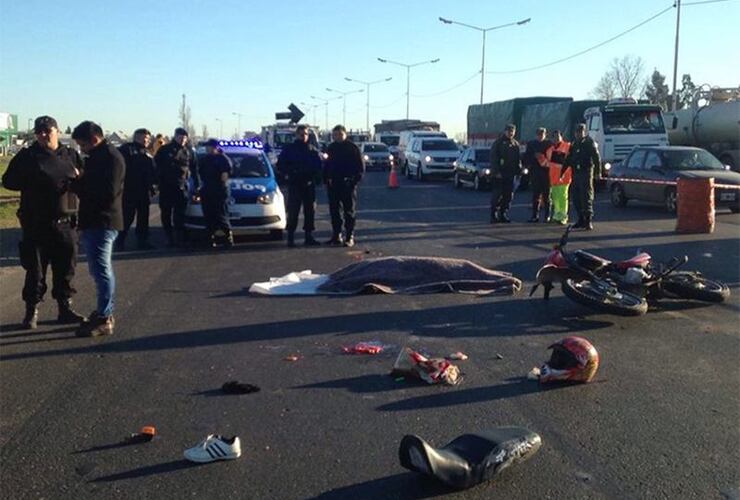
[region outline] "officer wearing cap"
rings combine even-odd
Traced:
[[[593,230],[592,224],[594,191],[593,183],[595,175],[605,175],[596,143],[587,133],[585,123],[576,125],[575,134],[575,139],[571,145],[561,176],[562,177],[568,168],[572,169],[572,177],[571,194],[579,220],[573,227],[578,229]]]
[[[198,165],[198,172],[201,184],[200,190],[201,204],[207,230],[211,243],[214,248],[221,242],[228,247],[233,246],[233,237],[229,219],[228,200],[230,195],[228,181],[232,171],[232,164],[230,159],[222,152],[216,139],[209,139],[205,144],[207,156],[201,158]]]
[[[519,143],[515,138],[516,126],[508,123],[505,127],[504,133],[492,144],[490,154],[490,163],[492,174],[491,223],[511,223],[508,215],[513,195],[515,177],[521,175],[521,165]]]
[[[77,233],[75,229],[78,206],[78,197],[70,191],[71,182],[78,177],[82,168],[81,158],[76,151],[59,143],[59,132],[56,120],[48,115],[36,118],[34,125],[35,142],[12,158],[2,179],[4,188],[21,192],[20,208],[18,212],[22,231],[22,240],[19,245],[21,266],[27,271],[22,296],[27,308],[22,327],[33,330],[37,327],[38,305],[42,300],[47,289],[46,272],[50,263],[52,270],[52,296],[58,303],[58,322],[64,324],[82,322],[85,318],[72,309],[72,297],[76,292],[72,285],[77,257]]]
[[[123,195],[123,230],[119,233],[115,245],[117,251],[125,250],[125,242],[128,231],[136,218],[136,228],[137,248],[141,250],[149,250],[154,248],[149,242],[149,209],[151,198],[155,192],[154,186],[156,182],[153,156],[149,153],[148,148],[151,137],[151,133],[146,128],[138,128],[133,135],[133,141],[119,147],[119,151],[123,157],[126,164],[126,171]]]
[[[188,145],[188,132],[183,128],[176,128],[173,140],[159,149],[154,158],[156,166],[160,193],[159,200],[162,224],[170,246],[183,245],[186,241],[186,235],[184,223],[186,209],[188,202],[188,178],[196,173],[196,159],[192,150]]]

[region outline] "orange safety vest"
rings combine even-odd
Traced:
[[[549,163],[549,177],[551,186],[560,185],[567,185],[571,183],[572,179],[572,168],[568,168],[561,180],[560,175],[563,167],[563,163],[569,152],[570,146],[570,142],[562,141],[547,148],[546,157]]]

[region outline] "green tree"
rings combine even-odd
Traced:
[[[667,84],[665,84],[665,75],[663,75],[656,69],[653,70],[650,81],[647,85],[645,91],[645,95],[650,103],[657,104],[661,106],[666,111],[671,106],[669,88]]]

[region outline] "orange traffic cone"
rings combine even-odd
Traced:
[[[388,183],[388,188],[393,189],[399,188],[399,183],[397,175],[394,166],[391,166],[391,168],[389,172]]]

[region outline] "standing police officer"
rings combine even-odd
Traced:
[[[123,229],[118,235],[115,246],[117,251],[124,250],[127,233],[136,218],[136,224],[137,249],[148,250],[155,248],[148,242],[149,232],[149,210],[151,197],[154,193],[155,175],[155,168],[153,158],[148,149],[151,134],[146,128],[141,128],[134,131],[132,142],[122,145],[119,149],[126,163],[126,174],[124,183],[123,202],[123,214],[124,222]]]
[[[492,145],[490,155],[491,159],[490,166],[492,173],[491,223],[501,222],[510,223],[508,212],[512,201],[515,177],[521,174],[521,166],[519,144],[515,138],[516,126],[508,123],[505,128],[504,132]]]
[[[196,173],[196,159],[192,150],[188,145],[188,132],[183,128],[176,128],[173,140],[159,149],[154,157],[158,175],[160,195],[159,200],[162,223],[168,242],[170,246],[186,244],[186,235],[184,221],[188,200],[188,187],[187,182],[190,176]]]
[[[581,123],[575,128],[575,141],[571,144],[568,157],[566,158],[562,176],[568,168],[572,168],[573,178],[571,189],[571,193],[579,221],[572,227],[588,230],[593,230],[592,222],[594,190],[593,183],[595,174],[601,176],[606,175],[603,171],[597,146],[591,137],[587,135],[585,124]]]
[[[303,228],[305,232],[304,245],[313,246],[321,244],[311,236],[315,228],[314,220],[315,216],[316,198],[315,182],[318,176],[320,180],[321,168],[321,160],[318,150],[308,142],[308,127],[300,124],[296,129],[296,140],[282,150],[277,163],[277,169],[288,184],[287,221],[287,245],[291,247],[295,246],[294,235],[298,222],[299,213],[302,205],[304,213],[304,223]]]
[[[357,184],[361,181],[364,171],[364,166],[359,148],[355,144],[348,140],[345,127],[337,124],[332,131],[333,141],[327,149],[328,156],[325,162],[324,177],[327,187],[333,233],[327,244],[342,245],[342,212],[344,217],[345,235],[343,245],[347,247],[354,246],[354,231],[356,220],[355,212],[357,197]]]
[[[549,175],[545,153],[550,145],[550,141],[546,140],[547,130],[541,126],[536,132],[536,139],[527,142],[525,156],[525,165],[529,170],[532,189],[532,216],[528,222],[536,223],[539,222],[539,214],[541,208],[544,213],[543,222],[549,222],[550,218],[550,207],[549,192],[550,188]]]
[[[76,151],[59,143],[59,132],[57,122],[51,116],[40,116],[34,122],[35,142],[12,158],[2,179],[4,188],[21,191],[20,209],[18,213],[22,230],[22,240],[19,245],[21,265],[27,271],[22,296],[26,306],[23,328],[36,329],[38,313],[37,304],[42,300],[47,288],[46,281],[47,266],[51,264],[53,281],[52,296],[58,302],[58,322],[65,324],[80,322],[85,319],[71,308],[71,298],[76,292],[71,283],[74,276],[77,254],[76,216],[78,208],[78,199],[69,189],[72,181],[77,177],[82,166],[81,158]]]
[[[230,195],[228,181],[232,171],[232,164],[229,158],[219,149],[219,145],[217,139],[209,139],[205,144],[207,154],[199,161],[198,170],[201,183],[200,191],[202,211],[212,247],[216,248],[221,240],[228,247],[233,246],[233,237],[229,219],[228,200]]]

